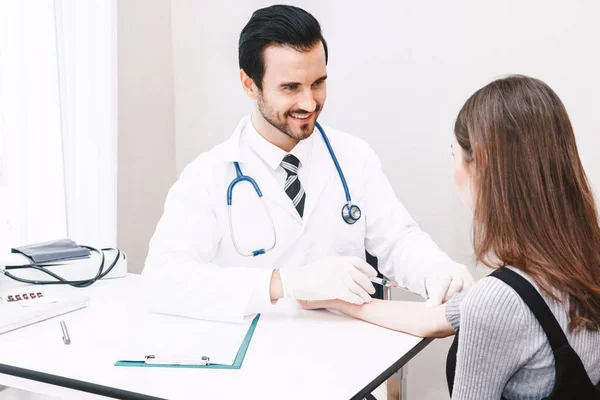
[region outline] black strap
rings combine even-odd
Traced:
[[[489,275],[500,279],[515,290],[530,308],[538,320],[544,331],[553,350],[553,351],[566,344],[568,344],[568,340],[559,324],[546,303],[534,286],[526,279],[517,273],[507,268],[500,268]]]
[[[542,297],[533,285],[526,279],[517,273],[507,268],[503,268],[495,271],[490,275],[502,281],[515,290],[532,311],[543,329],[553,350],[555,361],[555,385],[550,396],[544,399],[551,400],[570,400],[574,399],[583,400],[600,400],[600,382],[594,387],[580,358],[570,345],[562,329]],[[455,374],[456,360],[459,338],[459,331],[457,330],[455,338],[449,351],[447,362],[447,378],[450,395],[452,396]]]

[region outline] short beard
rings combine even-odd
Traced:
[[[311,135],[314,128],[312,130],[309,123],[303,124],[301,128],[302,133],[299,135],[294,133],[289,124],[285,121],[279,121],[272,109],[268,108],[265,102],[262,93],[258,99],[258,110],[266,121],[272,126],[289,137],[295,140],[302,140],[307,138]],[[309,113],[304,110],[286,111],[285,117],[292,113]],[[318,115],[322,107],[318,102],[313,112]]]

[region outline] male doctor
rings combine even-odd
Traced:
[[[377,272],[365,262],[365,250],[378,258],[380,271],[408,289],[425,297],[433,304],[439,304],[472,284],[473,280],[465,267],[452,261],[416,224],[395,195],[381,168],[380,159],[364,141],[329,127],[322,127],[331,145],[331,152],[316,124],[326,100],[327,46],[318,22],[313,16],[300,8],[278,5],[255,11],[239,38],[240,79],[244,91],[254,102],[253,114],[241,120],[230,139],[201,155],[187,166],[168,194],[164,212],[151,241],[143,275],[151,307],[154,311],[210,320],[239,321],[246,315],[268,311],[278,299],[315,300],[335,298],[358,304],[370,301],[374,288],[369,278]],[[350,216],[342,217],[348,202],[343,179],[354,207]],[[345,179],[336,168],[335,156]],[[238,184],[230,185],[239,176],[243,178]],[[257,188],[244,177],[253,178]],[[228,190],[232,204],[228,208]]]

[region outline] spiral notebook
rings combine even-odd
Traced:
[[[76,294],[65,296],[44,295],[38,288],[29,289],[28,287],[20,290],[4,293],[0,296],[0,334],[14,330],[83,308],[88,306],[89,302],[89,297],[84,295]]]

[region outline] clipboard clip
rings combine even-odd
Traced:
[[[146,364],[152,364],[175,365],[210,365],[210,358],[206,356],[202,356],[199,358],[191,358],[175,356],[165,356],[149,355],[144,356]]]

